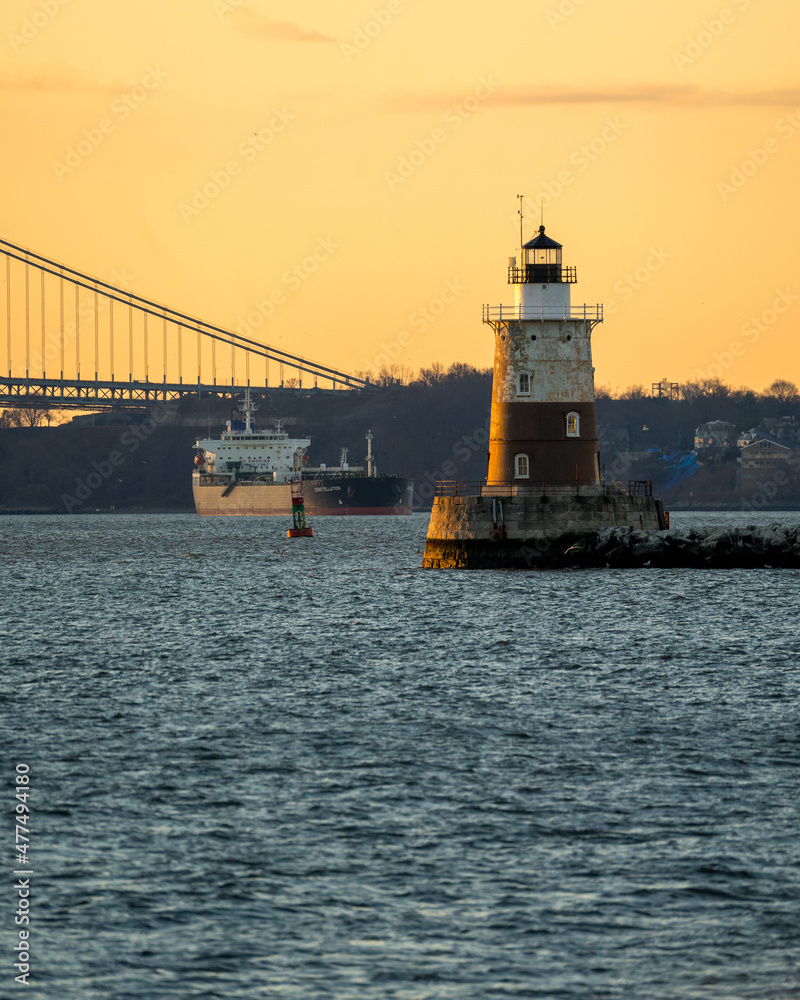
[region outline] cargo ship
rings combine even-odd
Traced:
[[[306,514],[312,515],[403,515],[412,513],[413,480],[401,477],[378,474],[372,455],[372,433],[368,430],[366,467],[348,465],[346,448],[342,449],[338,466],[311,466],[307,452],[311,442],[309,438],[290,438],[279,420],[270,430],[256,430],[251,416],[257,410],[248,391],[239,403],[239,419],[230,419],[218,439],[197,439],[195,446],[193,493],[197,513],[203,515],[261,516],[292,515],[292,482],[303,481]]]

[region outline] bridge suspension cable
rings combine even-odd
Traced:
[[[60,378],[64,381],[66,312],[64,288],[70,284],[75,287],[74,320],[69,326],[74,337],[74,353],[77,381],[81,382],[81,320],[93,315],[94,377],[97,383],[100,364],[100,299],[108,300],[109,307],[107,357],[111,378],[109,384],[122,385],[140,384],[134,377],[134,328],[138,325],[140,332],[139,350],[145,383],[150,384],[149,369],[150,331],[147,318],[159,320],[162,327],[163,384],[167,382],[168,326],[177,327],[177,351],[178,383],[190,389],[194,382],[183,383],[182,367],[184,362],[183,335],[193,333],[197,336],[197,383],[202,379],[202,342],[209,342],[211,349],[212,385],[216,386],[216,343],[223,343],[231,347],[230,386],[236,383],[235,350],[244,352],[246,384],[250,385],[250,357],[264,358],[267,375],[265,385],[269,385],[268,366],[270,361],[278,363],[282,384],[284,366],[312,376],[330,382],[334,387],[361,388],[370,385],[368,381],[300,356],[258,342],[240,333],[217,326],[75,269],[0,238],[0,251],[6,258],[6,342],[9,376],[12,380],[12,327],[14,323],[12,304],[12,260],[22,263],[25,273],[25,379],[31,376],[32,314],[31,268],[40,272],[40,301],[36,307],[41,323],[41,358],[42,380],[45,375],[45,359],[57,355],[60,361]],[[128,383],[117,383],[114,377],[115,349],[114,302],[128,307]],[[59,345],[47,344],[45,275],[58,281]],[[81,292],[91,295],[93,304],[91,310],[81,306]],[[142,319],[137,325],[134,321],[134,312]]]

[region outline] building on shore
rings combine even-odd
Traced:
[[[694,450],[717,449],[724,449],[736,447],[737,442],[736,426],[731,422],[720,420],[713,420],[700,425],[695,429],[694,440]]]
[[[742,494],[746,496],[763,488],[765,484],[774,480],[778,486],[785,486],[800,469],[800,446],[791,440],[781,440],[762,433],[757,437],[742,446],[740,450],[741,462],[740,481]]]

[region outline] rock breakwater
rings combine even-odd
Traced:
[[[552,568],[581,567],[744,568],[772,567],[800,569],[800,523],[795,526],[774,525],[737,528],[712,527],[699,529],[685,528],[650,532],[628,528],[608,528],[585,535],[553,558],[547,559],[547,565]]]

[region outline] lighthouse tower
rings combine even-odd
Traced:
[[[591,331],[603,318],[602,305],[572,305],[570,289],[576,280],[575,269],[562,264],[562,246],[540,228],[537,235],[521,247],[521,257],[509,259],[508,283],[514,286],[514,304],[483,307],[483,321],[492,328],[495,343],[487,482],[437,482],[422,565],[429,568],[544,568],[558,565],[581,544],[590,565],[597,532],[607,528],[629,528],[652,533],[667,526],[662,503],[652,497],[652,482],[607,483],[601,480],[595,408],[591,346]]]
[[[493,388],[487,486],[504,483],[587,486],[600,483],[600,475],[591,349],[591,331],[602,319],[602,305],[571,306],[570,287],[576,280],[575,268],[562,265],[562,245],[546,235],[543,224],[535,237],[521,247],[521,260],[509,260],[508,281],[514,288],[514,305],[484,306],[483,321],[492,327],[495,337]]]

